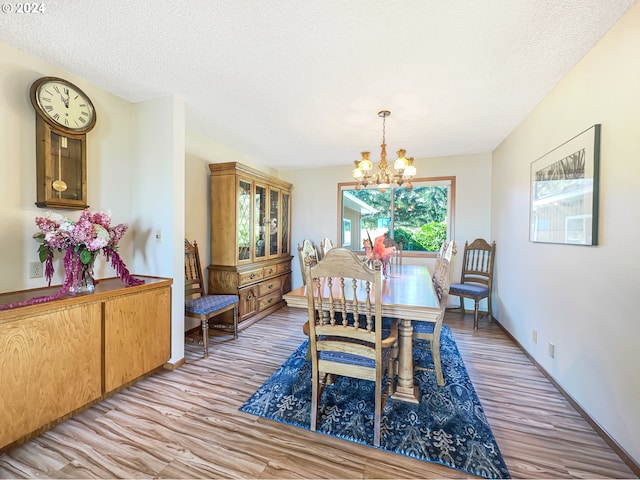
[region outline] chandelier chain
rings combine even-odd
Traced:
[[[386,116],[388,115],[383,115],[383,120],[382,139],[382,143],[385,144],[386,144],[386,139],[385,141],[386,133]]]

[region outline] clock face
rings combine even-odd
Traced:
[[[76,86],[64,80],[55,78],[45,78],[36,88],[34,94],[38,109],[51,121],[60,126],[73,131],[83,132],[92,129],[95,123],[95,111],[92,103],[84,93]]]

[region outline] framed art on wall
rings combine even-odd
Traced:
[[[530,242],[582,245],[597,245],[598,217],[598,191],[601,124],[596,124],[534,161],[531,167]]]

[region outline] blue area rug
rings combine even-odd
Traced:
[[[433,371],[415,371],[415,379],[420,391],[421,399],[417,405],[391,399],[387,400],[383,413],[381,429],[381,449],[425,461],[436,463],[485,478],[510,478],[509,474],[449,328],[444,325],[441,337],[441,353],[445,382],[445,387],[438,386]],[[306,360],[307,342],[304,342],[242,406],[242,411],[309,430],[311,389],[311,362]],[[374,382],[339,377],[334,384],[326,387],[321,397],[318,427],[319,432],[373,447],[373,410]],[[433,366],[427,342],[416,340],[414,344],[414,358],[419,366]]]

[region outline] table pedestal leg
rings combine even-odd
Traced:
[[[392,396],[393,399],[414,403],[419,403],[419,393],[417,388],[414,384],[413,372],[412,337],[413,329],[411,320],[400,319],[398,330],[399,353],[398,376],[396,389]]]

